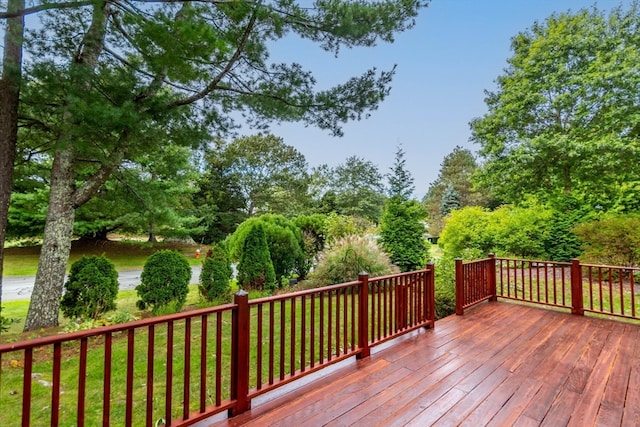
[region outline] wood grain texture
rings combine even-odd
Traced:
[[[389,347],[295,391],[259,406],[240,416],[209,425],[213,427],[234,426],[432,426],[631,426],[640,424],[640,326],[623,322],[573,315],[563,312],[503,302],[487,302],[466,311],[464,316],[452,316],[436,322],[434,329],[424,330],[415,336],[400,340]]]

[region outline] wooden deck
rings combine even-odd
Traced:
[[[452,316],[437,322],[434,330],[427,330],[374,354],[368,359],[355,362],[294,392],[255,407],[251,411],[211,426],[405,426],[539,426],[640,426],[640,326],[619,322],[572,315],[555,311],[503,302],[482,304],[466,312],[464,316]]]

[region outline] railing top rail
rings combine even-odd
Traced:
[[[249,300],[248,305],[257,305],[267,303],[281,301],[296,298],[302,296],[306,296],[323,292],[329,292],[334,290],[338,290],[355,286],[356,286],[362,283],[359,281],[354,281],[345,283],[315,288],[294,292],[278,295],[272,296]]]
[[[228,304],[218,306],[188,311],[162,316],[148,318],[125,323],[60,334],[25,340],[13,343],[0,344],[0,354],[11,351],[21,350],[70,341],[79,340],[86,338],[104,335],[108,333],[112,333],[130,330],[144,327],[152,325],[163,324],[172,321],[179,321],[188,318],[196,317],[234,309],[237,304]]]
[[[481,259],[467,261],[463,261],[462,264],[465,265],[479,263],[488,261],[492,259],[493,258],[485,258]],[[497,259],[499,258],[494,258]]]
[[[423,270],[419,270],[408,272],[398,273],[384,276],[370,277],[369,278],[369,282],[386,280],[392,278],[402,277],[407,276],[412,276],[421,273],[431,271],[428,269],[421,269]]]
[[[604,265],[592,264],[580,263],[581,268],[582,267],[601,268],[619,270],[621,269],[628,270],[640,271],[640,267],[636,266],[635,267],[627,266],[618,266]]]

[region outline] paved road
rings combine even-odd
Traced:
[[[2,301],[21,300],[30,299],[35,280],[35,276],[20,276],[16,277],[4,277],[2,283]],[[120,288],[122,290],[127,290],[134,289],[140,282],[140,275],[142,270],[129,270],[118,272]],[[194,283],[198,281],[200,274],[201,266],[192,266],[192,277],[191,282]]]

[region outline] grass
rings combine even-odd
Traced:
[[[85,241],[77,240],[72,243],[71,252],[67,270],[73,262],[85,255],[104,255],[112,261],[118,270],[142,269],[147,258],[157,250],[166,249],[176,250],[185,255],[191,265],[199,265],[202,260],[195,258],[195,252],[199,247],[203,255],[209,247],[199,245],[156,243],[133,241]],[[40,246],[28,246],[26,247],[10,247],[5,249],[3,276],[27,276],[36,274],[40,250]]]
[[[263,320],[262,353],[265,363],[269,356],[268,349],[267,323],[272,309],[275,328],[273,339],[275,354],[276,378],[288,376],[305,362],[299,352],[302,341],[302,317],[305,319],[305,348],[310,351],[310,333],[311,317],[308,298],[303,309],[300,300],[294,307],[290,301],[264,306],[261,315]],[[133,397],[134,425],[144,425],[147,390],[147,368],[149,360],[153,359],[153,421],[164,418],[167,366],[166,352],[168,337],[166,325],[159,325],[153,331],[154,349],[152,357],[148,357],[149,328],[139,328],[135,334]],[[173,370],[172,383],[172,418],[178,418],[182,415],[181,400],[184,392],[185,346],[188,341],[190,348],[190,411],[197,411],[200,393],[199,379],[202,322],[199,316],[191,319],[191,339],[186,339],[185,321],[174,321],[173,357],[170,361]],[[218,319],[212,315],[207,320],[207,376],[206,405],[215,404],[215,364],[217,351],[215,335],[219,323],[223,339],[219,342],[222,368],[221,400],[229,397],[228,374],[231,362],[230,315],[229,310]],[[19,363],[23,352],[4,354],[0,390],[4,391],[0,403],[0,426],[16,425],[20,419],[23,370],[18,366],[13,366],[12,362]],[[32,387],[30,426],[49,425],[51,393],[50,383],[52,379],[51,349],[34,351],[34,379]],[[85,420],[87,425],[99,425],[102,416],[104,357],[103,338],[90,339],[87,360],[87,387]],[[63,344],[60,408],[61,425],[75,425],[78,377],[79,343]],[[112,349],[111,412],[110,424],[121,426],[124,422],[126,386],[127,335],[115,334]],[[255,386],[257,379],[256,367],[258,335],[256,326],[259,312],[255,307],[251,311],[252,324],[251,333],[251,384]],[[330,351],[335,355],[346,338],[334,338],[328,350],[326,343],[322,355],[316,331],[314,361],[319,360]],[[134,305],[136,299],[132,291],[124,291],[119,297],[119,305],[123,310]],[[324,300],[325,307],[332,306],[335,311],[338,299],[346,301],[347,296],[338,294]],[[197,291],[193,285],[189,296],[190,302],[198,304]],[[293,340],[296,353],[292,355],[289,346]],[[320,324],[317,310],[315,316],[316,330]],[[293,323],[297,332],[292,338],[291,329]],[[331,328],[336,328],[336,319],[334,315]],[[269,381],[263,373],[262,382]],[[306,353],[305,360],[309,360],[310,354]],[[347,346],[353,341],[350,337]]]

